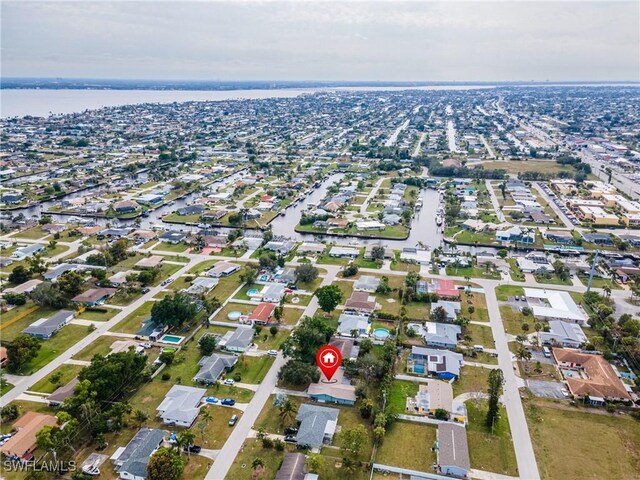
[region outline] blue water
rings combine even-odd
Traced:
[[[389,330],[382,328],[378,328],[373,331],[373,333],[374,337],[382,339],[388,338],[390,334]]]
[[[254,288],[247,290],[247,294],[248,296],[252,296],[258,294],[259,290]]]
[[[424,372],[424,365],[417,364],[419,365],[413,365],[413,371],[416,373],[423,374]]]

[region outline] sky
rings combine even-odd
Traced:
[[[213,80],[442,81],[640,81],[640,1],[568,2],[538,1],[408,2],[386,1],[364,2],[276,2],[96,1],[1,1],[0,66],[3,77],[36,77]]]

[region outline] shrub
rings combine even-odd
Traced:
[[[240,382],[241,380],[241,374],[239,373],[235,373],[234,377],[233,375],[233,380],[236,382]]]
[[[283,441],[279,439],[276,439],[273,443],[276,451],[284,451],[285,445]]]
[[[262,444],[263,448],[273,448],[274,446],[274,442],[271,438],[267,437],[264,437],[262,440]]]
[[[171,374],[166,372],[162,374],[161,378],[163,381],[167,381],[171,378]]]

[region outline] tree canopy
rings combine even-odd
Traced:
[[[339,287],[335,285],[326,285],[321,287],[316,290],[315,294],[318,299],[319,307],[324,311],[328,313],[332,312],[343,299],[343,294]]]
[[[196,304],[192,300],[190,296],[183,293],[177,292],[172,296],[167,296],[159,302],[155,302],[151,311],[151,321],[156,324],[178,327],[184,324],[184,322],[193,319],[197,312]]]

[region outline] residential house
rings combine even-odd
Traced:
[[[338,409],[303,403],[299,407],[296,419],[300,424],[297,435],[298,445],[307,445],[313,449],[318,449],[325,444],[331,444],[332,440],[337,428],[337,422],[339,413]]]
[[[514,242],[518,243],[531,244],[535,243],[535,231],[521,227],[517,226],[513,226],[505,230],[496,232],[496,240],[503,242]]]
[[[13,294],[28,294],[32,292],[36,287],[42,283],[42,280],[36,279],[32,279],[25,282],[14,287],[5,289],[2,294],[12,293]]]
[[[579,324],[555,320],[552,320],[548,322],[549,324],[549,331],[541,331],[538,335],[542,344],[574,348],[579,348],[587,342],[587,337]]]
[[[214,354],[213,355],[202,357],[198,363],[200,368],[193,380],[196,382],[208,385],[214,384],[225,371],[231,370],[238,360],[238,356],[232,355]]]
[[[160,241],[172,244],[177,244],[183,241],[187,237],[187,233],[174,231],[168,231],[158,237]]]
[[[56,425],[56,417],[39,413],[32,411],[27,411],[12,426],[18,431],[0,447],[0,451],[5,457],[23,460],[33,460],[33,452],[37,449],[36,439],[36,434],[45,426],[50,426],[52,427]]]
[[[368,275],[363,275],[355,281],[353,287],[354,291],[359,292],[367,292],[371,293],[375,292],[380,283],[380,278]]]
[[[373,258],[373,249],[376,247],[381,247],[381,245],[376,245],[370,244],[365,247],[364,258],[370,260]],[[383,247],[383,258],[386,259],[392,259],[394,258],[394,254],[393,250],[387,247]]]
[[[117,290],[113,288],[94,288],[86,291],[78,295],[71,299],[74,303],[81,304],[85,306],[93,307],[99,305],[103,303],[109,298],[115,294]]]
[[[250,315],[248,319],[255,325],[265,325],[269,324],[272,320],[272,316],[274,311],[276,307],[273,303],[262,302],[256,307]]]
[[[75,387],[79,383],[79,379],[76,377],[69,382],[65,385],[59,387],[52,393],[47,397],[47,401],[50,407],[56,407],[62,404],[65,400],[73,395]]]
[[[0,346],[0,368],[5,368],[8,362],[8,355],[6,347],[2,346]]]
[[[460,302],[440,300],[436,302],[432,302],[430,308],[431,314],[433,315],[436,309],[442,308],[446,314],[446,321],[451,322],[456,320],[461,310],[461,306]],[[441,321],[443,319],[438,319]]]
[[[345,302],[345,311],[353,311],[357,312],[361,314],[369,315],[379,307],[374,296],[370,296],[368,292],[360,292],[354,291],[349,299]]]
[[[189,287],[182,290],[185,292],[192,295],[197,295],[206,294],[213,290],[218,283],[218,278],[196,277],[191,283]]]
[[[613,245],[613,241],[612,237],[608,234],[604,233],[582,233],[582,237],[585,242],[600,245],[609,245],[607,246]]]
[[[447,380],[455,379],[459,377],[463,359],[463,355],[447,350],[442,350],[413,346],[408,359],[407,370],[411,373],[423,375],[433,375],[439,378]]]
[[[34,322],[28,327],[23,330],[22,333],[30,335],[43,340],[51,338],[56,333],[64,326],[68,324],[74,317],[74,311],[62,310],[48,318],[42,318]]]
[[[544,289],[524,288],[524,294],[526,298],[528,306],[532,309],[533,314],[536,319],[549,321],[554,320],[576,323],[584,325],[588,318],[586,314],[576,304],[568,292],[558,290]]]
[[[441,298],[459,298],[460,292],[456,287],[452,280],[440,279],[433,279],[430,284],[429,291],[436,293],[437,296]]]
[[[306,456],[301,453],[286,453],[284,458],[276,475],[275,480],[308,480],[305,468]]]
[[[230,275],[234,273],[240,269],[240,265],[233,263],[222,261],[215,264],[211,269],[206,272],[209,276],[216,278],[224,277]]]
[[[471,469],[467,439],[467,432],[463,426],[452,423],[442,423],[438,425],[437,438],[438,443],[437,458],[437,466],[436,473],[442,475],[453,476],[459,478],[468,478]]]
[[[614,401],[631,402],[631,396],[609,362],[601,355],[594,353],[584,353],[578,350],[558,348],[552,348],[552,354],[563,374],[566,383],[572,395],[576,398],[588,397],[588,402],[593,405],[602,405],[608,401]]]
[[[16,249],[11,255],[11,257],[19,260],[23,260],[30,257],[34,256],[36,254],[45,250],[44,246],[40,244],[32,244],[27,246]]]
[[[157,429],[141,428],[125,448],[119,447],[111,457],[121,480],[145,480],[147,476],[147,468],[151,455],[164,443],[165,431]]]
[[[419,389],[417,395],[413,398],[407,398],[407,411],[413,413],[421,415],[427,415],[433,417],[438,410],[445,410],[449,415],[449,419],[454,422],[465,423],[466,419],[466,409],[463,402],[454,402],[452,384],[448,382],[433,379],[429,379],[419,385]]]
[[[340,258],[356,258],[359,254],[359,248],[350,247],[332,246],[329,254],[330,256]]]
[[[285,285],[277,283],[266,283],[261,292],[263,302],[279,303],[285,295]]]
[[[337,329],[337,334],[339,335],[348,337],[353,336],[353,332],[357,332],[357,337],[367,337],[371,329],[371,325],[369,317],[361,315],[345,313],[342,313],[339,318],[339,323]]]
[[[163,263],[164,257],[160,255],[152,255],[139,260],[134,266],[135,268],[142,269],[150,269],[157,268]]]
[[[157,413],[162,419],[164,424],[189,428],[192,426],[200,411],[199,408],[201,402],[206,393],[205,389],[181,385],[174,385],[167,393],[163,400],[157,408]]]
[[[250,326],[238,326],[235,330],[231,330],[225,333],[218,343],[218,347],[224,350],[240,353],[244,352],[252,343],[255,333],[254,329]]]
[[[323,373],[319,382],[310,384],[307,391],[310,398],[320,403],[332,403],[353,406],[356,401],[355,388],[348,379],[344,378],[344,370],[341,366],[334,374],[330,383],[326,378]]]
[[[286,284],[295,284],[296,280],[295,269],[290,267],[285,267],[287,268],[277,270],[275,276],[274,274],[274,279],[279,282]]]
[[[459,325],[433,322],[425,322],[424,326],[421,332],[427,346],[452,349],[456,347],[458,341],[461,336],[461,328]]]
[[[277,241],[271,241],[266,243],[263,247],[263,249],[273,251],[282,256],[288,255],[296,246],[296,242],[291,240]]]
[[[132,200],[122,200],[124,201],[115,202],[112,206],[113,210],[118,213],[130,213],[135,211],[139,208],[139,204]]]
[[[323,254],[326,248],[326,245],[319,243],[308,242],[304,242],[298,247],[297,252],[298,255],[305,254],[316,254],[318,255]]]

